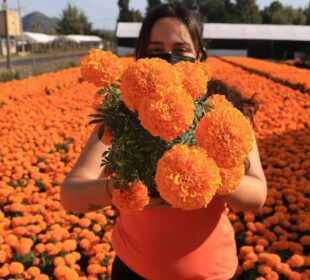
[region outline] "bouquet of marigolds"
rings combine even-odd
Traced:
[[[81,72],[84,79],[102,88],[96,96],[94,107],[97,113],[89,115],[95,118],[89,123],[97,123],[98,138],[110,147],[102,156],[102,164],[115,181],[112,196],[112,203],[122,211],[142,210],[149,202],[149,198],[158,195],[176,208],[190,210],[206,207],[215,194],[228,194],[236,190],[244,174],[244,161],[251,149],[254,139],[250,123],[223,95],[215,94],[208,98],[206,93],[211,71],[206,63],[180,62],[174,65],[158,58],[146,58],[131,62],[125,67],[122,59],[107,51],[94,49],[81,59]]]

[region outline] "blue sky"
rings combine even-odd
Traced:
[[[116,20],[118,15],[118,11],[117,0],[20,0],[22,15],[24,15],[34,11],[40,11],[48,16],[52,16],[59,17],[62,11],[69,3],[73,4],[85,12],[89,19],[92,23],[94,28],[115,29]],[[294,7],[301,7],[303,8],[307,6],[310,0],[282,0],[281,3],[285,5],[290,5]],[[147,0],[130,0],[130,7],[141,10],[143,13],[145,10]],[[273,0],[256,0],[260,8],[270,4]],[[9,8],[16,9],[18,0],[7,0]]]

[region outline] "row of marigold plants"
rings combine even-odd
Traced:
[[[296,89],[298,89],[304,92],[310,93],[310,70],[308,69],[297,68],[297,67],[284,64],[276,63],[258,59],[246,57],[226,57],[222,60],[232,63],[250,71],[254,72],[267,77],[273,80]]]
[[[112,263],[115,255],[111,242],[111,234],[117,213],[113,207],[107,207],[95,212],[79,214],[64,210],[60,203],[60,186],[65,176],[71,169],[92,129],[88,124],[89,119],[87,115],[92,112],[93,98],[98,89],[80,79],[78,67],[56,73],[47,74],[26,80],[0,84],[1,119],[0,176],[0,217],[0,279],[108,279],[111,274]],[[208,59],[214,70],[214,79],[219,79],[245,96],[255,96],[261,107],[255,117],[255,128],[262,160],[268,182],[268,197],[265,205],[259,213],[231,211],[230,218],[235,229],[238,248],[239,264],[237,272],[240,279],[308,279],[310,275],[308,268],[310,261],[306,253],[310,243],[308,210],[309,202],[306,175],[310,163],[306,155],[308,139],[306,124],[310,122],[305,110],[309,103],[309,98],[300,92],[283,86],[216,59]]]
[[[258,213],[231,211],[230,218],[235,229],[239,256],[239,265],[237,273],[241,279],[309,279],[310,275],[309,265],[310,259],[307,253],[310,243],[309,231],[310,227],[309,208],[309,182],[306,176],[310,166],[310,161],[308,156],[310,139],[308,126],[310,119],[306,112],[310,102],[309,96],[297,90],[284,86],[269,79],[234,66],[219,59],[211,58],[209,62],[214,70],[213,79],[218,79],[247,98],[253,97],[258,102],[259,107],[255,117],[254,127],[262,163],[268,184],[268,196],[264,207]]]

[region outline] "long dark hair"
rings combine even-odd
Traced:
[[[187,28],[192,40],[198,57],[200,54],[200,61],[205,61],[207,58],[207,54],[203,45],[202,35],[203,29],[203,23],[200,18],[200,15],[186,8],[182,4],[176,3],[171,4],[163,4],[159,5],[151,10],[147,15],[143,22],[140,32],[139,36],[136,43],[135,54],[136,59],[143,57],[147,52],[150,36],[152,29],[154,25],[159,19],[164,18],[175,18],[181,21]]]

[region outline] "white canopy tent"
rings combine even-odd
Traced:
[[[26,41],[31,44],[36,43],[41,44],[39,43],[46,44],[53,42],[58,36],[53,35],[49,35],[41,33],[25,32],[23,32],[23,40]]]
[[[102,40],[99,36],[87,35],[57,35],[59,36],[53,35],[49,35],[41,33],[25,32],[24,33],[24,40],[31,44],[34,43],[41,43],[46,44],[54,42],[60,40],[64,41],[77,43],[96,42],[100,43]]]
[[[99,36],[89,35],[68,35],[59,37],[60,38],[67,41],[76,43],[89,42],[102,42],[102,40]]]

